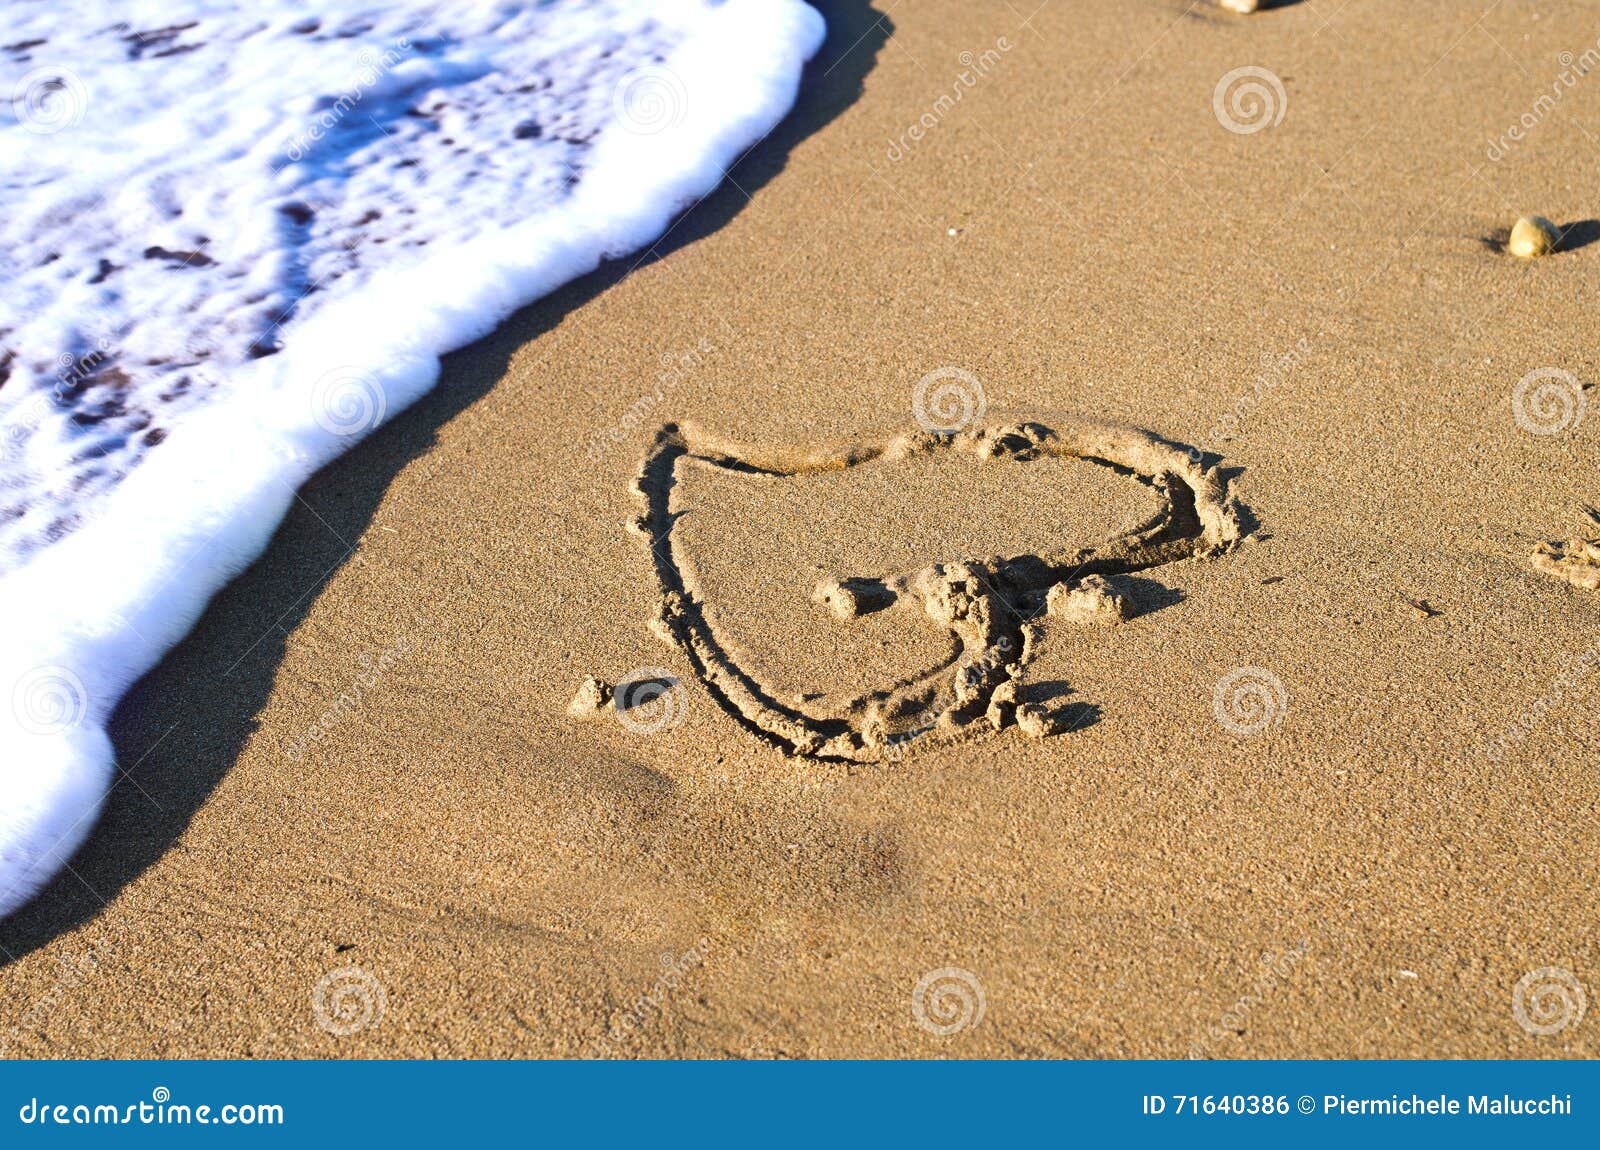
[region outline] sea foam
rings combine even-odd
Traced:
[[[441,355],[483,336],[512,311],[612,258],[646,246],[793,105],[803,65],[822,43],[823,20],[799,0],[562,0],[553,3],[323,4],[314,18],[286,0],[136,0],[108,9],[94,0],[16,6],[0,56],[11,115],[0,112],[0,709],[0,917],[20,906],[60,868],[89,833],[116,770],[104,724],[124,691],[192,627],[211,595],[260,553],[306,478],[435,385]]]

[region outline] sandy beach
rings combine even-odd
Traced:
[[[262,559],[219,595],[193,633],[123,701],[112,727],[120,773],[101,824],[64,875],[0,928],[0,1047],[20,1057],[1531,1058],[1600,1056],[1599,595],[1533,566],[1539,543],[1598,536],[1594,332],[1600,282],[1600,77],[1560,83],[1600,41],[1595,9],[1580,3],[1306,0],[1240,16],[1184,1],[818,3],[830,30],[790,116],[648,252],[566,286],[446,361],[440,386],[312,480]],[[945,370],[977,431],[1025,424],[1133,428],[1195,452],[1238,511],[1239,537],[1121,576],[1131,616],[1113,627],[1046,621],[1021,689],[1071,729],[1032,739],[1014,725],[861,759],[786,753],[723,703],[687,652],[653,631],[665,594],[635,479],[664,426],[691,426],[779,460],[916,434],[918,383]],[[731,658],[777,697],[822,708],[939,659],[948,640],[910,603],[839,620],[812,601],[818,581],[1107,541],[1190,496],[1084,458],[1014,462],[930,453],[781,477],[684,461],[672,478],[673,548]],[[581,682],[645,674],[671,685],[645,716],[567,713]],[[1561,251],[1523,262],[1502,250],[1507,228],[1530,213],[1568,230]]]

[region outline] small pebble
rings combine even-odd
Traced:
[[[596,715],[612,700],[612,686],[597,677],[590,676],[585,678],[567,708],[568,714],[578,718],[590,718]]]
[[[1217,0],[1218,5],[1235,13],[1249,14],[1259,10],[1259,0]]]
[[[1401,594],[1401,599],[1421,618],[1425,619],[1440,615],[1441,611],[1434,607],[1425,599],[1417,599]]]
[[[1559,241],[1559,233],[1554,224],[1540,216],[1521,217],[1512,228],[1507,246],[1508,253],[1520,258],[1534,258],[1551,254]]]
[[[865,579],[830,579],[819,583],[813,593],[813,601],[827,607],[836,618],[843,620],[883,608],[894,602],[896,593],[877,581]]]

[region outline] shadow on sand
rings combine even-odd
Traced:
[[[30,904],[0,925],[0,963],[22,956],[93,918],[131,881],[167,853],[238,758],[269,696],[290,633],[300,624],[327,583],[353,556],[344,541],[358,541],[396,473],[433,446],[437,430],[492,389],[519,347],[540,336],[635,268],[660,259],[712,233],[737,216],[753,194],[784,168],[791,150],[853,105],[894,26],[867,2],[809,0],[828,20],[828,40],[807,69],[796,106],[774,131],[743,155],[717,190],[686,212],[649,252],[613,262],[514,314],[486,340],[446,357],[436,390],[312,478],[260,559],[215,597],[194,631],[129,692],[109,725],[121,771],[99,825],[66,870]]]

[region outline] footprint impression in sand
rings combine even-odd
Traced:
[[[1240,510],[1215,468],[1202,467],[1191,452],[1143,431],[1084,420],[1054,420],[944,434],[913,433],[826,453],[768,451],[722,439],[688,425],[669,425],[659,433],[633,489],[645,509],[630,525],[647,543],[662,594],[652,631],[683,652],[712,697],[747,729],[790,754],[845,761],[875,761],[1012,725],[1037,737],[1066,728],[1064,717],[1026,699],[1028,667],[1051,632],[1130,618],[1129,575],[1180,561],[1218,556],[1241,539]],[[833,570],[778,564],[759,569],[793,581],[792,594],[827,631],[810,645],[782,630],[760,658],[724,625],[752,597],[715,589],[705,574],[719,559],[728,570],[758,568],[742,554],[756,543],[748,524],[725,545],[696,552],[691,541],[711,514],[685,492],[687,481],[746,485],[732,490],[766,498],[808,481],[842,481],[874,471],[876,481],[891,482],[902,467],[920,482],[951,465],[1005,493],[1036,483],[1068,487],[1066,467],[1074,466],[1121,499],[1117,515],[1077,526],[1105,540],[1085,546],[1062,540],[1051,502],[1041,494],[1030,506],[993,506],[983,527],[1031,537],[1032,551],[944,560],[885,570],[859,570],[841,553],[822,548],[826,560],[845,565]],[[775,681],[769,667],[781,662],[798,647],[818,665],[876,675],[879,680],[853,692],[805,692]],[[814,543],[836,529],[822,508],[795,501],[764,519]],[[918,665],[908,672],[878,668],[852,628],[874,635],[910,648]],[[889,511],[867,525],[877,540],[915,531],[921,517]],[[771,612],[745,614],[754,632]],[[982,498],[961,507],[990,508]]]

